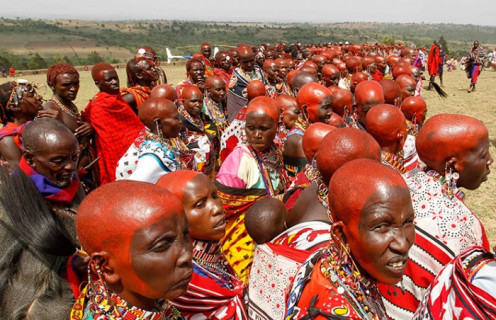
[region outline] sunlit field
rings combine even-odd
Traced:
[[[428,110],[428,117],[440,113],[452,113],[468,115],[482,120],[488,128],[490,139],[490,150],[492,155],[496,157],[496,71],[486,70],[482,72],[475,92],[467,93],[469,82],[464,71],[456,70],[451,72],[444,72],[444,90],[449,94],[447,99],[440,98],[436,93],[424,90],[423,96],[427,102]],[[484,224],[492,245],[496,245],[496,177],[494,173],[479,189],[472,192],[467,191],[466,203],[480,218]],[[98,91],[92,80],[90,71],[80,71],[81,84],[79,94],[75,102],[79,109],[83,109],[94,94]],[[167,74],[169,83],[175,86],[180,81],[185,78],[185,66],[183,61],[174,65],[162,65]],[[19,77],[45,85],[46,80],[45,75],[27,75]],[[118,72],[121,82],[121,86],[126,86],[125,70],[121,68]],[[45,87],[40,90],[45,98],[50,98],[51,94],[50,89]],[[9,80],[0,78],[0,84]],[[493,163],[491,170],[496,168]]]

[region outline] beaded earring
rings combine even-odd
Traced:
[[[447,194],[450,198],[451,199],[453,198],[455,194],[455,190],[457,189],[457,182],[459,178],[459,173],[455,171],[454,172],[450,166],[449,171],[448,169],[448,165],[446,162],[445,167],[445,181],[447,189]]]
[[[160,139],[163,139],[163,134],[162,130],[160,126],[160,119],[155,119],[154,121],[155,123],[157,134]]]
[[[93,282],[92,273],[92,267],[95,269],[98,277],[98,279],[105,294],[107,301],[111,302],[112,301],[110,297],[110,295],[105,282],[103,278],[103,274],[98,264],[92,258],[88,264],[88,286],[87,295],[90,299],[94,299],[96,296],[98,291],[97,291],[95,283]]]
[[[414,113],[411,121],[412,126],[412,130],[414,133],[418,133],[418,126],[416,118],[416,113]]]

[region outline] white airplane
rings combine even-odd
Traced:
[[[191,59],[192,56],[180,55],[172,55],[172,54],[169,48],[167,46],[166,50],[167,58],[167,63],[170,64],[173,59]]]

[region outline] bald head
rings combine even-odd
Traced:
[[[203,96],[203,95],[200,89],[197,87],[193,85],[191,85],[183,88],[182,93],[183,100],[185,100],[189,99],[194,95],[199,95]]]
[[[245,222],[246,230],[248,233],[257,244],[263,244],[270,241],[286,229],[286,225],[285,220],[286,220],[287,210],[283,202],[275,198],[265,198],[255,202],[248,210],[245,217]]]
[[[84,199],[79,208],[76,218],[76,230],[83,249],[89,254],[101,251],[106,251],[117,255],[125,253],[127,257],[133,235],[139,229],[153,225],[165,219],[183,216],[184,212],[180,201],[174,195],[162,188],[149,183],[129,180],[120,180],[102,186],[94,190]],[[129,190],[134,190],[130,194]]]
[[[255,80],[250,82],[247,86],[247,96],[249,101],[257,97],[266,95],[266,90],[265,86],[263,82],[259,80]]]
[[[405,99],[402,103],[400,108],[403,113],[408,120],[417,123],[421,125],[424,123],[427,111],[426,104],[425,100],[420,97],[414,97],[410,96]]]
[[[300,72],[294,76],[291,86],[292,91],[296,93],[299,92],[300,88],[302,87],[306,84],[313,82],[317,83],[318,82],[318,78],[313,74],[306,72],[302,71]]]
[[[366,159],[355,159],[343,165],[335,172],[330,181],[329,186],[329,202],[334,222],[342,221],[345,225],[358,224],[364,208],[372,197],[378,193],[389,194],[392,188],[399,188],[408,191],[407,185],[399,173],[393,169],[377,161]]]
[[[182,201],[188,183],[192,180],[199,175],[203,175],[202,173],[191,170],[178,170],[169,173],[161,177],[155,184],[164,188],[173,194]]]
[[[397,106],[402,103],[402,96],[401,89],[398,83],[395,81],[391,79],[383,79],[379,81],[379,83],[383,89],[385,103]]]
[[[52,148],[57,148],[57,145],[63,141],[71,142],[76,145],[78,144],[77,140],[73,133],[61,122],[57,120],[49,118],[39,118],[29,123],[25,128],[22,134],[23,143],[25,150],[31,154],[37,154],[41,149]]]
[[[174,116],[177,112],[177,108],[175,104],[168,99],[160,98],[148,98],[142,105],[138,111],[138,117],[143,124],[150,129],[155,129],[155,121],[165,119]]]
[[[381,152],[379,145],[371,135],[361,130],[353,128],[341,128],[332,131],[323,139],[317,151],[316,156],[317,167],[323,178],[325,183],[328,183],[330,179],[336,170],[345,163],[355,159],[365,158],[379,161]]]
[[[310,163],[313,159],[322,141],[327,134],[337,128],[334,126],[318,122],[312,124],[306,129],[302,139],[302,145],[306,158]]]
[[[160,84],[162,85],[155,86],[151,91],[150,97],[153,98],[164,98],[174,102],[177,100],[177,96],[176,91],[171,85],[165,84]]]
[[[488,135],[487,129],[482,122],[474,118],[465,115],[445,114],[439,114],[427,120],[419,133],[416,140],[416,146],[419,157],[428,167],[433,169],[440,173],[444,172],[445,163],[453,157],[459,158],[477,147],[481,140],[487,139]]]
[[[366,114],[366,129],[368,133],[372,135],[379,144],[382,150],[396,154],[402,150],[406,135],[406,121],[402,112],[395,106],[386,104],[382,104],[374,107]]]
[[[349,112],[351,112],[351,107],[352,95],[351,91],[345,89],[337,88],[335,90],[331,91],[333,100],[332,99],[333,107],[333,111],[340,116],[343,117],[346,109]]]
[[[357,85],[355,92],[355,99],[357,106],[358,119],[361,124],[365,125],[365,118],[367,113],[373,106],[384,103],[384,96],[382,87],[379,83],[375,81],[363,81]]]

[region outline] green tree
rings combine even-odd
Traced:
[[[48,66],[47,62],[40,56],[38,52],[37,51],[32,59],[38,66],[38,68],[47,68]]]
[[[445,53],[445,54],[449,54],[449,50],[447,41],[445,40],[444,36],[441,36],[439,40],[442,47]]]
[[[96,64],[100,62],[103,62],[104,60],[97,51],[91,51],[87,58],[88,62],[88,64]]]
[[[396,42],[394,37],[390,36],[384,36],[381,41],[381,43],[388,45],[394,45],[395,43]]]

